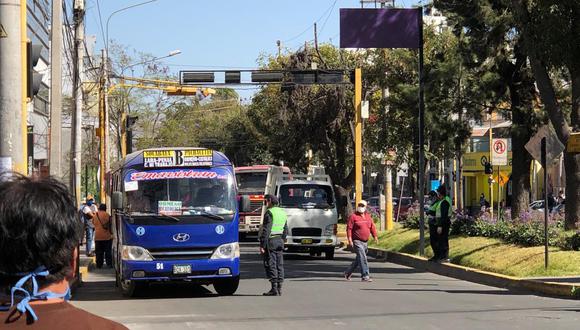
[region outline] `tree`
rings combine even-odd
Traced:
[[[571,133],[580,131],[580,61],[580,42],[580,2],[573,0],[546,0],[542,1],[520,0],[511,0],[510,5],[514,15],[515,25],[519,33],[523,34],[523,48],[529,58],[533,74],[537,84],[544,107],[560,141],[566,146]],[[564,157],[564,163],[566,174],[566,214],[565,225],[566,229],[574,229],[580,218],[580,155],[565,152]],[[570,90],[571,99],[559,96],[557,92],[558,87],[562,85],[562,76],[554,73],[561,70],[565,72],[565,80],[570,82]]]
[[[536,94],[530,68],[527,64],[527,56],[522,51],[522,39],[520,34],[514,31],[513,16],[505,1],[490,0],[480,1],[438,0],[434,4],[446,13],[455,33],[462,41],[462,64],[473,72],[477,78],[474,97],[476,101],[471,104],[481,109],[481,104],[488,104],[488,111],[502,112],[511,117],[512,123],[511,131],[513,156],[511,180],[513,189],[512,197],[512,218],[518,218],[521,212],[526,211],[529,205],[531,157],[524,147],[537,128],[541,117],[535,112],[534,103]],[[509,106],[509,110],[499,107],[505,100]]]

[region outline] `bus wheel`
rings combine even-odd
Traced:
[[[235,277],[226,279],[221,279],[213,283],[214,288],[218,294],[224,296],[233,295],[236,291],[238,289],[239,283],[239,276]]]
[[[148,283],[144,282],[127,280],[120,280],[120,286],[123,296],[128,297],[136,297],[140,295],[144,290]]]
[[[333,246],[332,248],[330,248],[326,249],[325,254],[325,259],[329,260],[333,260],[334,259],[334,255],[335,251]]]

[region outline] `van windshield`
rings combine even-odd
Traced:
[[[279,196],[280,194],[280,206],[288,208],[330,208],[334,206],[334,200],[332,188],[329,186],[313,184],[285,184],[280,187]]]
[[[137,216],[141,215],[160,214],[174,216],[207,214],[222,215],[234,214],[236,209],[236,199],[233,178],[230,174],[210,171],[203,172],[181,171],[185,174],[170,170],[165,171],[150,171],[133,173],[133,189],[127,189],[127,177],[125,182],[127,206],[129,214]]]

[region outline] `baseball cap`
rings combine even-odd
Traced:
[[[364,205],[365,208],[367,206],[367,202],[365,200],[361,200],[357,205],[361,205],[360,204]]]

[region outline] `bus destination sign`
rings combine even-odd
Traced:
[[[156,168],[179,167],[211,167],[213,164],[213,154],[212,150],[206,149],[192,149],[188,150],[151,150],[143,152],[143,160],[145,168]]]

